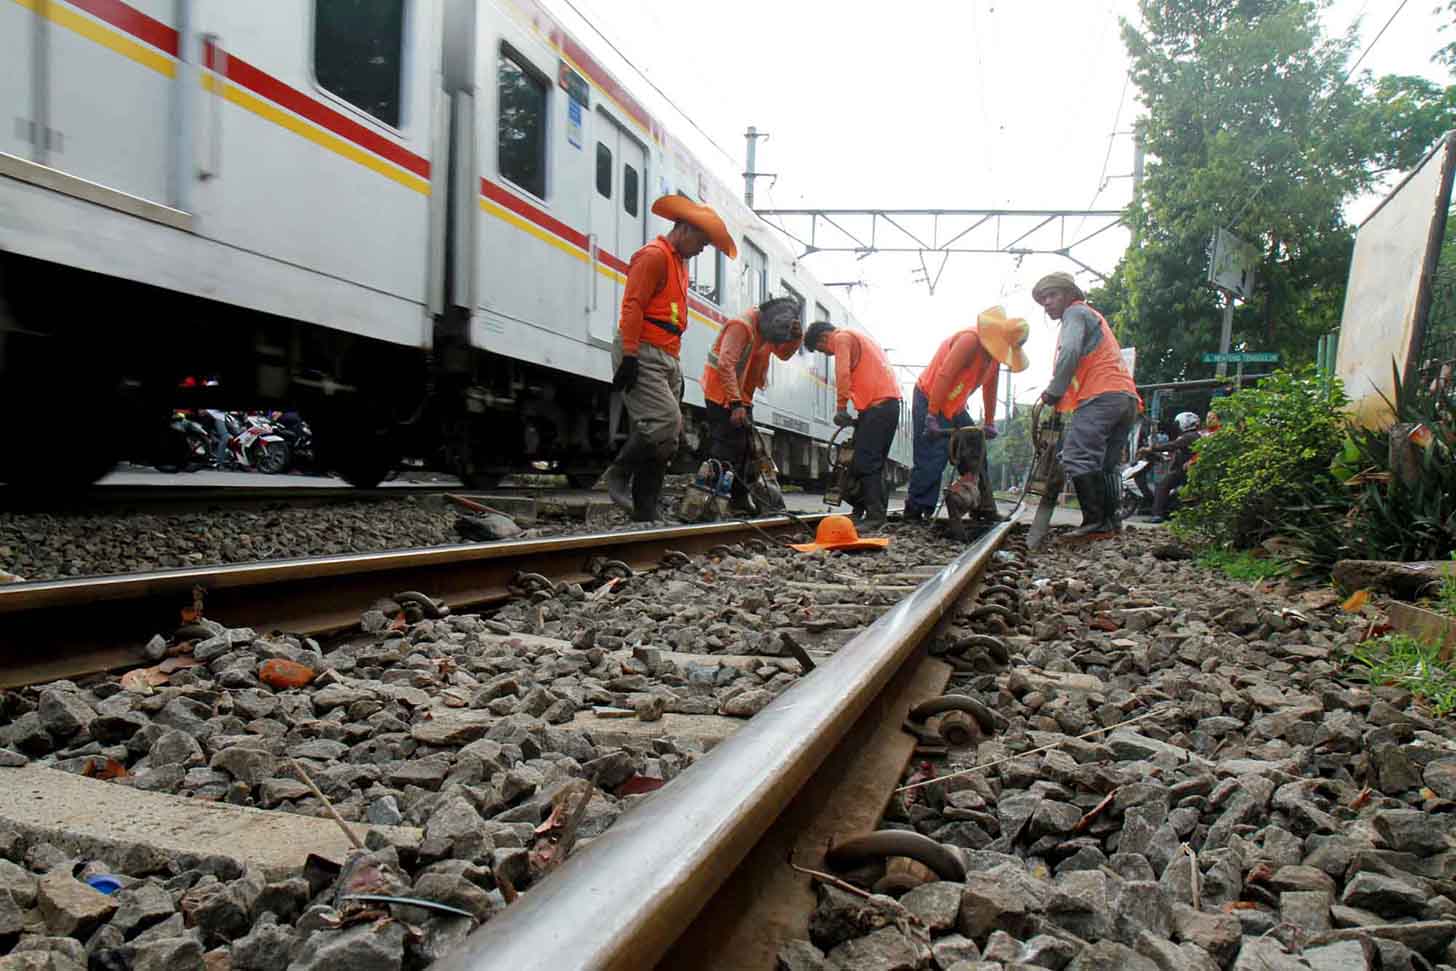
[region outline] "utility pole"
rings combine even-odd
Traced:
[[[769,139],[769,133],[758,131],[754,126],[749,126],[745,134],[747,144],[746,153],[746,166],[743,176],[745,181],[744,192],[744,200],[747,207],[753,210],[755,197],[754,188],[754,182],[757,177],[775,177],[775,173],[756,172],[756,144],[759,139]]]
[[[1225,355],[1230,351],[1234,303],[1234,297],[1231,291],[1224,290],[1225,302],[1223,311],[1219,352]],[[1223,379],[1227,374],[1227,362],[1221,359],[1216,365],[1216,378]]]

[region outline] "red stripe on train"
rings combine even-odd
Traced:
[[[118,0],[68,0],[71,5],[174,57],[178,57],[178,35],[175,29]]]

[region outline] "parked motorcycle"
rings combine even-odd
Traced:
[[[290,465],[293,470],[305,472],[316,471],[317,461],[311,427],[296,412],[274,412],[273,417],[275,429],[287,444],[290,457]]]
[[[1138,514],[1151,512],[1152,505],[1150,500],[1145,497],[1136,482],[1136,477],[1151,464],[1144,458],[1123,470],[1121,477],[1121,517],[1127,519]]]
[[[211,439],[206,430],[185,411],[174,411],[161,454],[154,464],[159,471],[166,473],[175,473],[209,467],[212,463],[212,452]]]
[[[281,474],[288,469],[291,457],[289,445],[273,423],[262,416],[249,414],[239,418],[233,414],[228,416],[229,431],[233,429],[236,421],[237,431],[231,435],[228,444],[229,457],[232,463],[246,470],[269,474]]]

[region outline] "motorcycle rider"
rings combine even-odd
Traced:
[[[1063,436],[1061,460],[1067,476],[1072,480],[1083,514],[1083,524],[1068,534],[1073,539],[1115,534],[1121,527],[1117,465],[1129,432],[1141,407],[1141,400],[1107,319],[1085,302],[1085,295],[1069,273],[1058,271],[1041,278],[1033,289],[1033,297],[1052,320],[1061,321],[1052,379],[1041,396],[1042,401],[1070,418]]]
[[[709,434],[708,457],[726,463],[735,470],[731,502],[734,509],[749,509],[748,477],[746,473],[753,427],[752,405],[754,396],[767,377],[770,354],[788,362],[798,350],[802,337],[801,307],[798,301],[788,296],[770,299],[725,323],[708,355],[701,379]]]
[[[1193,444],[1202,437],[1199,417],[1193,412],[1181,412],[1173,419],[1179,431],[1178,437],[1163,445],[1151,447],[1140,451],[1140,456],[1171,459],[1171,465],[1167,473],[1159,479],[1154,496],[1153,510],[1149,522],[1162,524],[1167,518],[1172,492],[1186,481],[1188,468],[1193,458]]]
[[[887,494],[884,479],[884,468],[899,422],[901,393],[884,351],[877,342],[864,333],[836,328],[827,321],[818,321],[809,326],[804,338],[804,346],[812,352],[822,353],[835,359],[837,408],[833,420],[837,427],[855,425],[852,471],[862,484],[863,508],[863,525],[873,528],[884,524],[887,514]],[[851,398],[858,414],[857,419],[847,411]]]

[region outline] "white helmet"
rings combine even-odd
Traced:
[[[1199,428],[1200,424],[1200,419],[1195,413],[1189,412],[1181,412],[1174,418],[1175,422],[1182,433],[1187,433]]]

